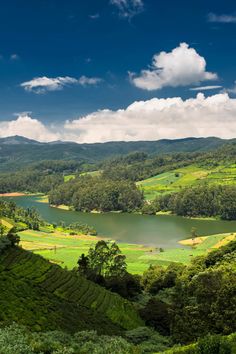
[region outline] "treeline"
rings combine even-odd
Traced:
[[[170,211],[177,215],[193,217],[201,216],[206,217],[213,217],[218,216],[225,220],[236,220],[236,186],[218,185],[206,185],[208,184],[184,189],[177,193],[164,195],[154,200],[152,204],[145,207],[143,211],[149,213],[160,211]]]
[[[8,173],[0,173],[0,193],[15,192],[15,191],[28,192],[36,192],[47,193],[51,190],[64,182],[63,176],[67,174],[78,173],[82,172],[84,168],[87,168],[87,165],[83,165],[83,162],[71,161],[55,161],[47,160],[49,161],[44,161],[30,165],[25,169],[21,169],[16,172]]]
[[[65,183],[56,188],[49,193],[49,203],[55,205],[65,204],[71,206],[78,211],[84,211],[88,212],[94,210],[106,212],[109,211],[125,211],[130,212],[139,209],[143,203],[143,195],[133,182],[128,181],[116,181],[105,179],[101,177],[82,176],[78,178]]]
[[[102,170],[102,177],[106,179],[117,180],[122,180],[139,181],[156,175],[167,171],[186,166],[194,162],[200,154],[196,153],[186,153],[168,154],[160,156],[151,156],[141,152],[137,152],[116,158],[111,159],[104,162],[98,165],[98,169]]]
[[[22,223],[22,227],[24,225],[31,229],[35,230],[39,230],[40,225],[44,223],[37,211],[37,210],[33,208],[29,208],[25,209],[17,206],[14,202],[10,201],[0,200],[0,218],[5,217],[3,218],[8,218],[15,222],[16,223]]]

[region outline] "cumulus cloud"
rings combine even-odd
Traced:
[[[140,13],[144,10],[144,5],[142,0],[110,0],[110,3],[118,8],[119,14],[121,17],[125,18],[129,18],[129,19],[136,15]]]
[[[66,122],[64,129],[67,139],[79,142],[91,142],[118,141],[155,140],[164,138],[168,138],[172,139],[193,136],[197,137],[204,136],[217,136],[227,138],[236,137],[236,100],[229,97],[227,93],[214,95],[206,98],[201,92],[194,98],[184,100],[179,97],[161,99],[155,98],[145,101],[135,102],[126,108],[115,111],[107,110],[101,110],[93,113],[81,118]]]
[[[180,97],[166,98],[155,98],[145,101],[134,102],[125,109],[120,109],[115,111],[107,109],[97,111],[82,117],[53,126],[47,126],[38,120],[31,117],[27,114],[23,114],[13,121],[0,122],[0,136],[3,137],[15,135],[20,135],[41,141],[51,141],[55,140],[74,141],[80,143],[88,143],[112,141],[123,141],[156,140],[166,138],[171,139],[182,138],[191,136],[198,137],[216,136],[224,138],[235,138],[236,134],[236,98],[230,98],[227,93],[221,93],[207,97],[202,93],[198,93],[196,97],[184,100]]]
[[[164,51],[154,55],[151,67],[148,69],[141,71],[140,76],[133,73],[129,73],[131,81],[136,87],[150,91],[160,89],[167,86],[175,87],[180,86],[185,86],[193,84],[197,84],[203,81],[212,80],[216,80],[218,74],[206,71],[206,62],[204,58],[198,54],[194,48],[190,48],[187,43],[180,43],[180,45],[168,53]]]
[[[203,91],[208,90],[219,89],[223,87],[219,85],[212,85],[210,86],[203,86],[190,88],[191,91]]]
[[[208,20],[208,22],[217,23],[236,23],[236,16],[234,15],[228,15],[226,14],[218,15],[214,13],[209,13],[207,18]]]
[[[31,118],[28,113],[22,113],[15,119],[10,121],[6,121],[0,122],[0,137],[4,137],[17,135],[32,139],[39,141],[46,142],[58,140],[61,137],[59,133],[55,133],[44,125],[43,123],[36,119]]]
[[[83,86],[90,85],[95,85],[101,81],[101,79],[99,78],[92,78],[94,77],[89,78],[85,76],[82,76],[78,79],[69,76],[63,77],[50,78],[45,76],[41,77],[38,77],[26,82],[21,83],[20,86],[24,88],[26,91],[33,92],[38,94],[42,94],[47,92],[48,91],[55,91],[63,89],[63,87],[70,85],[77,84],[79,84]]]

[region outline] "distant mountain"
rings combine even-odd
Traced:
[[[4,138],[0,138],[0,144],[12,145],[27,144],[34,144],[38,145],[41,144],[40,142],[30,139],[20,136],[16,135],[17,136],[13,136]]]
[[[38,162],[45,160],[82,160],[90,163],[120,155],[124,155],[132,152],[141,151],[151,154],[161,154],[177,152],[185,152],[208,151],[216,149],[227,143],[236,142],[236,139],[226,140],[214,137],[204,138],[190,138],[171,140],[166,139],[155,141],[118,142],[114,142],[87,144],[79,144],[72,142],[63,142],[59,141],[48,143],[42,143],[19,136],[0,138],[0,170],[5,171],[17,169],[31,163]]]

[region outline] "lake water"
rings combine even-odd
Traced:
[[[191,237],[191,228],[196,226],[198,235],[208,235],[212,234],[236,231],[236,221],[231,221],[197,220],[189,219],[177,216],[162,215],[156,216],[140,215],[124,213],[113,213],[97,214],[68,211],[50,207],[47,203],[42,203],[38,202],[36,197],[32,196],[11,198],[20,206],[25,207],[35,207],[44,219],[51,223],[56,222],[63,221],[67,224],[75,222],[85,223],[95,227],[99,235],[111,238],[120,242],[137,243],[159,247],[167,248],[178,247],[182,247],[176,242],[182,239]]]

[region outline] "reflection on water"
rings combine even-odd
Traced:
[[[51,208],[48,204],[38,202],[36,198],[32,196],[20,197],[11,198],[19,205],[25,207],[33,207],[37,208],[42,217],[49,222],[56,222],[63,221],[68,224],[75,222],[85,223],[95,227],[99,234],[122,242],[133,243],[137,243],[151,245],[158,247],[168,248],[181,246],[176,241],[190,237],[192,227],[196,227],[198,235],[207,235],[211,234],[236,231],[236,221],[231,222],[223,221],[201,220],[193,220],[176,216],[162,215],[158,216],[140,215],[124,213],[111,213],[99,214],[85,213],[62,210],[55,208]]]

